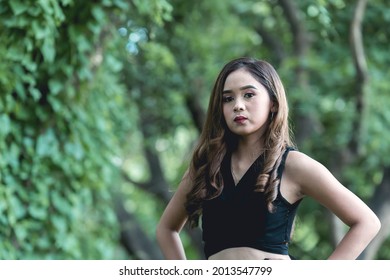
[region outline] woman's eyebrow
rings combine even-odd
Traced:
[[[241,87],[240,86],[239,90],[254,89],[258,90],[256,89],[258,88],[252,85],[246,85]],[[228,89],[227,90],[223,90],[223,92],[221,93],[225,94],[232,93],[233,91]]]

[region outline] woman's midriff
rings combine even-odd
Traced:
[[[290,260],[289,255],[276,254],[267,252],[260,250],[248,247],[239,247],[235,248],[231,248],[225,249],[219,252],[212,255],[207,259],[212,260],[262,260],[266,259],[271,260]]]

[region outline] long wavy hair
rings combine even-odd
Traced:
[[[264,167],[258,176],[255,191],[265,192],[267,206],[269,211],[273,211],[273,202],[277,195],[277,188],[279,181],[277,174],[277,170],[282,158],[283,153],[287,146],[295,146],[290,136],[290,130],[288,122],[288,105],[284,88],[280,78],[273,66],[266,61],[245,57],[232,60],[225,65],[217,77],[211,94],[205,123],[196,147],[193,153],[189,171],[193,189],[188,194],[185,206],[188,213],[190,227],[197,227],[202,213],[202,202],[220,195],[224,186],[220,168],[222,160],[227,153],[231,153],[237,147],[238,136],[232,133],[227,126],[223,113],[223,104],[222,100],[224,84],[229,74],[239,69],[244,69],[265,87],[273,104],[274,113],[270,113],[267,123],[267,129],[263,136],[264,152]]]

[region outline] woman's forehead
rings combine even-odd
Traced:
[[[238,90],[243,90],[249,88],[253,88],[257,89],[264,88],[264,87],[250,72],[243,68],[234,71],[229,74],[226,79],[223,88],[223,92],[233,91]]]

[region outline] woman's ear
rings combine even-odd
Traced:
[[[278,109],[275,103],[276,102],[271,102],[271,105],[270,112],[275,113],[279,110]]]

